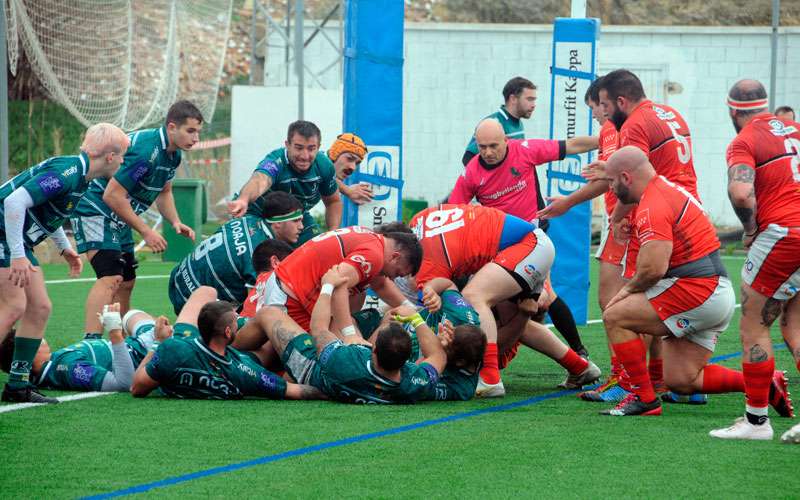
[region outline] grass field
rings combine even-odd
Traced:
[[[713,395],[706,406],[669,405],[661,418],[614,419],[597,415],[600,405],[582,402],[572,394],[554,389],[564,376],[563,370],[548,359],[531,352],[522,352],[503,375],[509,395],[501,400],[479,400],[463,403],[428,403],[411,406],[350,406],[327,402],[217,401],[175,401],[153,396],[139,401],[124,393],[0,414],[0,441],[4,455],[0,468],[0,498],[63,498],[105,494],[163,481],[145,494],[155,497],[272,497],[295,498],[332,497],[491,498],[526,497],[589,498],[798,498],[800,494],[800,446],[782,445],[777,437],[771,442],[725,442],[707,437],[707,430],[731,423],[743,410],[743,394]],[[46,336],[55,349],[82,337],[83,303],[92,281],[50,284],[49,289],[55,308]],[[140,279],[134,294],[135,307],[171,316],[164,278]],[[595,323],[580,329],[592,358],[604,369],[609,365],[602,325]],[[720,341],[715,355],[738,353],[738,316]],[[800,384],[800,378],[786,349],[777,350],[777,366],[788,371],[791,386]],[[167,275],[172,265],[149,262],[140,267],[139,276]],[[65,266],[45,266],[47,280],[64,280]],[[771,420],[778,436],[796,421],[775,417]],[[737,284],[742,258],[724,260]],[[590,318],[599,318],[593,283]],[[721,362],[729,366],[740,366],[739,356]],[[772,339],[781,340],[776,328]]]

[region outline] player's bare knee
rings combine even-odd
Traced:
[[[118,276],[119,279],[117,288],[117,292],[127,293],[131,293],[133,289],[135,284],[135,280],[123,281],[123,276]]]
[[[664,376],[664,382],[671,391],[679,394],[688,395],[697,392],[695,389],[695,380],[697,376],[693,376],[687,372],[681,371],[671,372],[665,369]]]
[[[52,303],[48,297],[45,296],[37,300],[28,302],[27,306],[25,309],[24,316],[28,319],[36,323],[45,323],[49,317],[52,311]]]
[[[603,323],[607,329],[617,326],[618,323],[621,318],[620,315],[621,308],[610,308],[603,311],[602,316]]]

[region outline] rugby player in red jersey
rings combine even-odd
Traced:
[[[410,224],[423,248],[422,262],[416,277],[417,287],[421,289],[426,307],[436,309],[437,294],[449,287],[454,279],[473,276],[463,291],[463,296],[479,314],[481,329],[486,333],[488,342],[485,353],[476,395],[486,397],[499,397],[505,394],[499,371],[499,358],[507,360],[498,349],[498,327],[492,311],[493,306],[511,299],[521,300],[531,298],[537,301],[542,299],[544,284],[555,255],[552,243],[545,233],[531,223],[493,208],[474,205],[446,204],[429,208],[415,215]],[[600,377],[600,370],[592,363],[580,357],[575,351],[564,346],[566,350],[545,352],[567,369],[583,386]],[[533,313],[538,307],[538,303],[532,302]]]
[[[639,334],[663,337],[664,370],[666,386],[678,394],[744,392],[744,378],[741,372],[717,365],[708,365],[719,334],[727,328],[734,313],[735,295],[719,255],[720,244],[710,220],[700,204],[686,189],[658,175],[641,150],[628,145],[613,153],[605,168],[620,203],[639,204],[632,222],[632,238],[640,246],[635,274],[608,304],[603,320],[615,353],[629,377],[632,393],[615,407],[600,413],[616,416],[661,415],[661,409],[645,361],[645,346]],[[775,399],[776,408],[789,403]]]
[[[771,388],[777,381],[785,393],[786,383],[784,373],[775,371],[775,361],[769,330],[776,318],[783,313],[781,328],[785,340],[800,368],[800,308],[797,293],[800,282],[800,145],[800,123],[778,119],[768,111],[767,93],[762,84],[754,80],[741,80],[732,87],[728,95],[729,113],[738,134],[728,147],[727,158],[729,180],[728,191],[733,208],[744,227],[743,244],[749,251],[742,271],[740,332],[743,346],[742,364],[745,383],[746,404],[745,415],[728,428],[713,430],[710,435],[717,438],[763,440],[773,439],[773,430],[768,418],[767,405],[771,402]],[[792,416],[791,402],[787,400],[787,406],[777,411],[783,416]]]

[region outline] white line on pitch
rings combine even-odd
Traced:
[[[86,393],[82,393],[59,397],[57,398],[59,402],[65,402],[111,395],[116,393],[112,392],[88,392]],[[3,413],[15,411],[33,407],[45,406],[47,403],[20,403],[16,404],[0,406],[0,413]]]
[[[92,282],[98,280],[95,278],[73,278],[75,279],[51,280],[45,281],[46,284],[57,284],[71,283]],[[171,275],[150,275],[146,276],[137,276],[136,278],[137,280],[144,279],[162,279],[169,278]]]

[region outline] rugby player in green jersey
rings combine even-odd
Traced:
[[[129,391],[132,382],[134,371],[154,342],[164,340],[169,333],[165,328],[156,329],[154,321],[138,323],[135,335],[124,336],[123,320],[119,312],[119,303],[105,306],[101,318],[104,332],[111,341],[100,339],[87,339],[53,352],[47,342],[43,339],[32,364],[31,380],[37,387],[64,390],[84,391],[125,392]],[[0,346],[0,369],[9,372],[13,347],[13,332]],[[162,317],[158,320],[166,324],[166,318]]]
[[[190,149],[198,140],[203,121],[202,113],[189,101],[178,101],[168,109],[164,127],[140,130],[130,134],[131,145],[118,172],[109,180],[96,180],[92,182],[85,196],[78,205],[71,220],[79,253],[85,253],[95,272],[97,278],[88,295],[85,308],[85,331],[89,337],[101,330],[96,315],[106,303],[119,302],[124,314],[130,307],[130,298],[135,282],[137,262],[135,258],[132,230],[136,230],[153,252],[162,252],[167,248],[164,238],[140,217],[154,202],[163,217],[165,225],[170,224],[178,234],[194,240],[194,231],[179,220],[172,191],[172,179],[182,159],[182,151]]]
[[[255,284],[258,274],[253,264],[254,254],[260,244],[267,240],[274,239],[290,244],[296,243],[303,226],[302,204],[293,196],[279,190],[267,194],[260,217],[249,215],[229,220],[212,235],[201,243],[173,269],[170,276],[168,294],[176,313],[179,313],[193,291],[202,286],[209,286],[216,289],[220,298],[238,306],[242,304],[248,295],[248,288]]]
[[[2,401],[39,402],[57,402],[38,393],[29,380],[33,359],[39,347],[52,307],[45,286],[43,274],[32,248],[50,236],[69,265],[71,277],[79,275],[82,269],[82,262],[67,238],[62,227],[86,191],[91,180],[111,177],[118,168],[129,143],[127,136],[117,127],[111,124],[101,123],[88,128],[79,155],[51,158],[19,174],[0,187],[0,336],[4,337],[18,320],[9,379],[2,394]]]
[[[264,368],[256,354],[239,351],[230,346],[237,332],[237,315],[232,304],[217,300],[217,291],[209,287],[200,287],[190,298],[178,317],[173,329],[173,336],[162,343],[146,356],[135,373],[131,392],[134,397],[145,397],[157,388],[168,397],[204,399],[232,399],[255,398],[284,399],[319,399],[325,397],[320,391],[310,386],[290,383]]]
[[[325,218],[328,231],[339,228],[342,220],[343,204],[339,196],[334,165],[328,157],[320,151],[321,133],[318,127],[311,122],[299,120],[289,124],[285,146],[269,153],[259,164],[236,198],[227,205],[232,216],[240,217],[246,214],[258,215],[262,212],[266,193],[270,190],[284,191],[292,194],[300,200],[304,207],[303,231],[298,242],[298,247],[322,231],[309,212],[321,199],[325,206]]]
[[[411,403],[423,399],[436,385],[447,361],[445,352],[436,336],[411,306],[401,306],[392,310],[392,314],[408,317],[417,334],[423,358],[416,363],[408,361],[411,351],[411,339],[399,323],[393,322],[376,332],[374,345],[368,345],[355,331],[341,340],[331,330],[332,302],[336,302],[333,315],[349,314],[347,279],[335,266],[323,276],[320,294],[312,312],[310,334],[305,331],[278,308],[270,306],[261,309],[255,317],[267,334],[270,342],[280,355],[288,373],[297,381],[315,386],[332,399],[343,402],[369,404]]]

